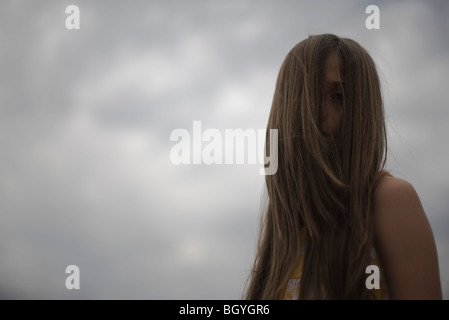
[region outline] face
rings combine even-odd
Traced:
[[[340,59],[336,53],[333,53],[328,56],[326,63],[325,88],[325,95],[322,113],[323,128],[324,132],[331,134],[335,133],[339,125],[343,109],[343,94],[342,89],[341,68]]]

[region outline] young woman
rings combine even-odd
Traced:
[[[442,299],[436,248],[433,234],[417,194],[408,182],[392,176],[384,169],[387,143],[381,89],[375,65],[368,53],[355,41],[327,34],[310,37],[296,45],[288,54],[280,68],[267,129],[278,129],[278,170],[276,174],[266,176],[268,203],[262,223],[257,253],[246,294],[248,299]],[[366,283],[375,284],[375,279],[370,278],[373,269],[367,269],[372,264],[380,270],[380,289],[373,288]]]

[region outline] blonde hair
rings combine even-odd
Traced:
[[[268,195],[268,204],[262,221],[257,252],[246,293],[246,299],[279,299],[283,297],[290,274],[297,265],[302,244],[299,235],[300,229],[305,228],[307,241],[299,298],[307,298],[312,292],[319,298],[340,299],[364,299],[372,296],[365,286],[365,269],[370,263],[370,252],[373,246],[373,192],[377,182],[384,170],[387,145],[383,105],[379,80],[375,64],[367,52],[355,41],[329,34],[309,36],[295,46],[287,55],[280,68],[268,123],[268,129],[278,129],[278,170],[276,174],[265,176]],[[339,127],[333,135],[327,135],[322,128],[322,115],[325,87],[326,59],[333,53],[338,54],[342,72],[343,109]]]

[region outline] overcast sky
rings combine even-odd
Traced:
[[[419,195],[433,229],[438,249],[444,298],[449,299],[449,89],[449,7],[446,1],[67,1],[0,1],[0,298],[79,299],[140,298],[147,299],[241,299],[256,246],[264,177],[259,175],[259,165],[173,165],[170,160],[170,132],[179,127],[191,132],[193,120],[201,120],[203,129],[265,129],[277,75],[284,57],[293,46],[311,34],[332,33],[357,40],[371,54],[378,66],[383,88],[389,143],[388,167],[393,174],[412,183]],[[65,7],[71,4],[79,5],[81,13],[81,30],[67,30]],[[81,274],[80,290],[67,290],[65,268],[72,264],[79,266]],[[380,30],[367,30],[365,8],[372,3],[380,7]]]

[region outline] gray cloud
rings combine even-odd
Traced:
[[[449,97],[444,85],[449,81],[448,4],[443,1],[377,2],[381,11],[381,30],[370,31],[365,28],[365,4],[358,1],[325,1],[245,2],[176,1],[160,2],[136,1],[78,1],[81,11],[81,31],[65,30],[65,8],[72,1],[11,1],[0,4],[0,40],[3,45],[0,55],[0,218],[0,298],[67,298],[240,299],[255,249],[263,179],[254,165],[224,166],[175,166],[170,163],[170,131],[179,127],[191,130],[192,120],[201,120],[205,128],[265,128],[278,70],[287,52],[309,34],[328,32],[355,39],[370,52],[381,70],[390,142],[389,166],[395,174],[411,182],[418,191],[434,231],[439,254],[444,297],[449,298],[448,179],[449,152],[447,146],[449,112],[446,106]],[[74,292],[65,289],[65,266],[77,264],[81,271],[81,290]]]

